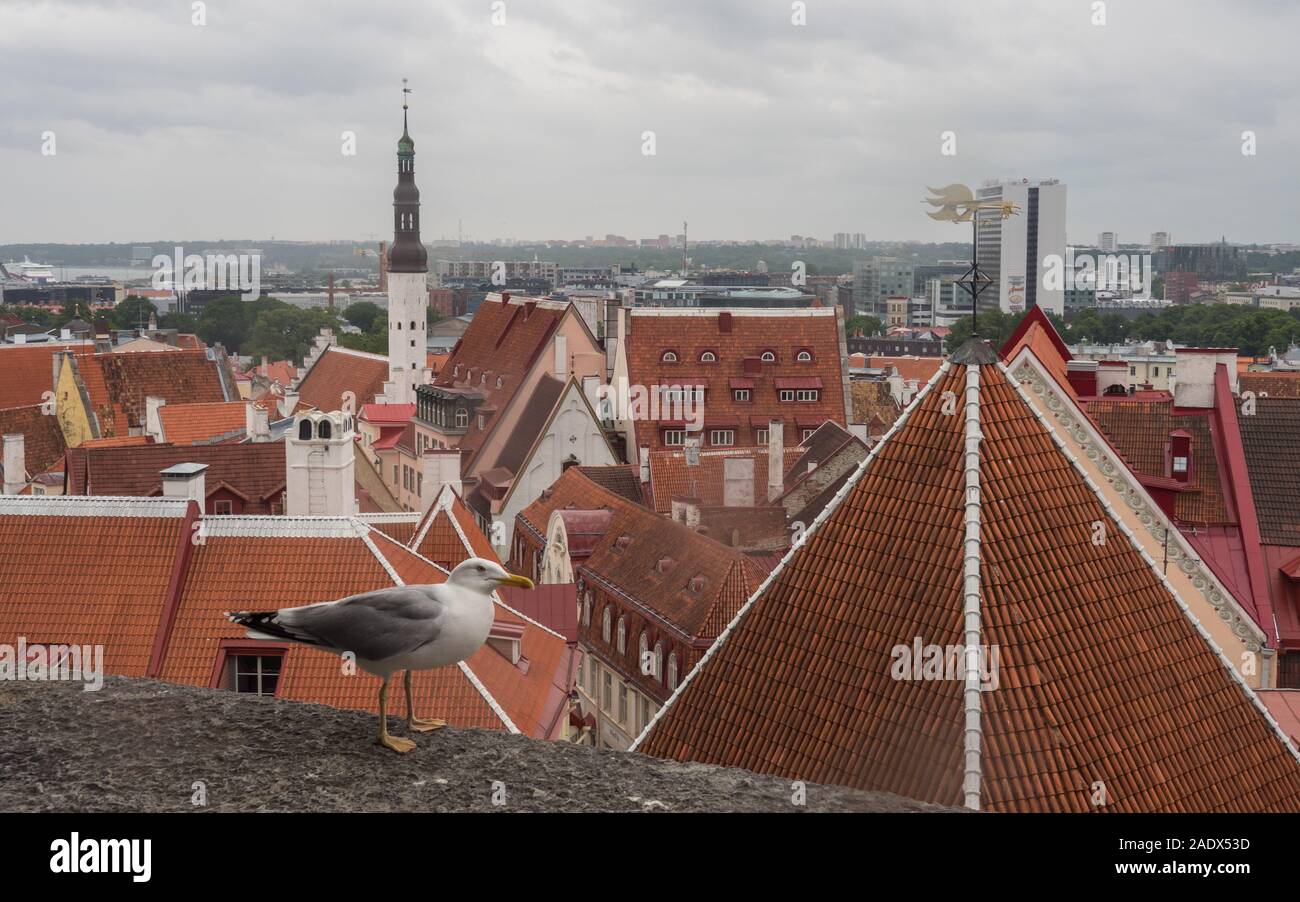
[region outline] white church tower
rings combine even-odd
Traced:
[[[419,217],[419,192],[414,179],[414,144],[407,130],[407,105],[403,102],[403,133],[398,144],[398,182],[394,192],[394,241],[388,256],[387,294],[388,300],[389,380],[385,383],[384,396],[376,400],[388,403],[415,403],[415,387],[427,381],[426,347],[428,295],[426,284],[427,254],[420,238]]]
[[[285,437],[286,459],[286,497],[285,514],[292,516],[351,516],[357,512],[355,496],[354,441],[355,437],[352,417],[349,413],[312,411],[298,414],[290,430]]]

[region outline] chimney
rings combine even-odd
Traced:
[[[278,403],[279,412],[282,418],[286,418],[292,416],[299,402],[299,394],[295,392],[286,391]]]
[[[196,463],[179,463],[161,471],[163,494],[165,498],[192,500],[198,503],[200,510],[204,509],[206,496],[205,485],[205,475],[208,465]]]
[[[650,468],[649,457],[650,449],[648,445],[641,445],[639,450],[640,476],[640,481],[644,484],[648,484],[650,480]]]
[[[263,376],[269,376],[269,363],[267,354],[261,356],[260,370],[259,374]]]
[[[8,495],[20,494],[27,485],[25,465],[25,434],[17,434],[7,434],[3,436],[3,463],[4,471],[3,494]]]
[[[674,521],[685,525],[693,529],[700,525],[700,499],[686,495],[678,495],[671,498],[671,517]]]
[[[313,411],[296,415],[284,440],[286,460],[285,513],[290,516],[351,516],[356,513],[355,454],[355,434],[349,426],[349,417],[341,412],[325,413]]]
[[[731,311],[726,310],[719,312],[718,319],[718,327],[719,333],[728,334],[732,332],[732,315]]]
[[[458,495],[462,494],[463,488],[461,477],[461,455],[459,449],[431,448],[424,452],[422,464],[423,468],[422,493],[420,500],[421,512],[427,511],[443,493],[443,488],[449,486]]]
[[[270,440],[269,421],[269,411],[264,407],[251,401],[245,401],[246,415],[246,433],[250,442],[266,442]]]
[[[164,438],[160,415],[160,409],[166,405],[166,399],[158,396],[146,396],[146,410],[145,431],[148,436],[152,437],[155,442],[163,442]]]
[[[769,423],[768,444],[768,501],[773,501],[783,493],[784,459],[783,420],[773,418]]]
[[[1067,362],[1067,374],[1068,382],[1078,396],[1083,397],[1092,397],[1098,395],[1098,362],[1093,360],[1074,359]]]
[[[1117,386],[1127,391],[1129,372],[1129,365],[1121,361],[1098,361],[1097,365],[1096,378],[1096,395],[1104,395],[1109,391],[1114,391]]]
[[[1219,364],[1226,365],[1230,391],[1235,394],[1238,389],[1237,383],[1236,350],[1219,348],[1183,348],[1175,350],[1174,401],[1176,407],[1211,408],[1215,402],[1215,374]]]

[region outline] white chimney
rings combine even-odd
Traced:
[[[269,413],[266,408],[251,401],[245,401],[246,421],[246,434],[250,442],[266,442],[270,440],[269,421]]]
[[[205,475],[208,465],[196,463],[180,463],[161,471],[163,497],[196,501],[202,511],[206,500]]]
[[[22,433],[16,434],[7,434],[3,436],[3,463],[4,471],[3,494],[12,495],[21,493],[27,485],[25,465],[25,438]]]
[[[278,405],[281,418],[285,418],[292,416],[299,403],[299,394],[296,392],[290,392],[286,390]]]
[[[462,495],[461,466],[461,455],[459,449],[431,448],[425,451],[423,457],[423,475],[420,505],[422,511],[427,511],[442,494],[443,488],[449,486],[458,495]]]
[[[145,429],[146,435],[152,437],[155,442],[164,442],[164,438],[160,415],[160,409],[166,405],[166,399],[158,396],[146,396],[146,416]]]
[[[1219,364],[1226,365],[1229,390],[1235,394],[1238,389],[1236,358],[1236,349],[1179,348],[1175,350],[1174,401],[1176,407],[1211,408],[1215,404],[1215,375]]]
[[[641,445],[639,458],[640,468],[640,479],[643,484],[649,483],[650,479],[650,466],[649,457],[650,449],[648,445]]]
[[[768,500],[773,501],[783,493],[784,489],[783,477],[784,473],[784,450],[783,421],[779,419],[773,419],[769,421],[768,444]]]
[[[286,498],[285,513],[290,516],[353,516],[356,512],[354,431],[350,428],[350,417],[340,412],[324,413],[315,411],[297,415],[285,438],[286,464]]]

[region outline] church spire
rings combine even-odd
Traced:
[[[423,273],[427,271],[427,254],[420,238],[419,223],[419,192],[414,179],[414,143],[409,135],[407,98],[411,91],[407,85],[407,80],[403,78],[403,132],[397,146],[398,170],[398,182],[394,192],[394,242],[389,254],[389,272],[410,272]]]

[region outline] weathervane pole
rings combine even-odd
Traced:
[[[969,187],[959,184],[953,184],[940,189],[927,188],[933,197],[927,198],[925,202],[940,209],[927,213],[932,219],[954,222],[972,222],[972,255],[970,268],[956,282],[966,288],[970,294],[972,305],[972,337],[978,335],[977,313],[979,296],[993,281],[979,268],[978,241],[979,213],[984,210],[996,210],[1003,220],[1019,211],[1016,204],[1004,201],[982,201],[977,199]]]

